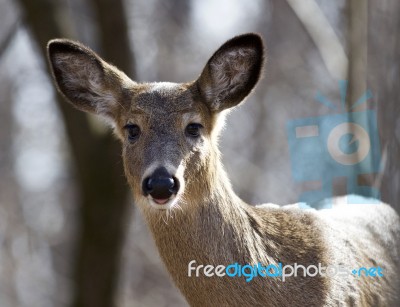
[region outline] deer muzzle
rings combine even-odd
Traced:
[[[142,189],[144,196],[151,196],[155,203],[162,205],[168,202],[172,195],[176,195],[178,193],[180,185],[178,179],[170,174],[165,167],[160,167],[155,170],[150,176],[144,179],[142,185]]]

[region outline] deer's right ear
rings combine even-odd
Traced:
[[[55,39],[48,42],[48,57],[52,72],[60,92],[76,107],[81,110],[102,115],[114,119],[122,98],[124,89],[135,83],[118,69],[102,60],[95,52],[79,43],[74,42],[66,39]]]
[[[263,66],[264,56],[264,49],[263,42],[260,36],[256,34],[251,33],[238,36],[228,41],[219,48],[209,60],[197,81],[197,86],[202,98],[212,111],[219,112],[225,109],[233,107],[240,103],[254,88],[260,77]]]

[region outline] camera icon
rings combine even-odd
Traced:
[[[372,110],[366,110],[361,112],[350,112],[292,120],[287,123],[287,131],[292,173],[293,178],[296,182],[317,181],[321,182],[321,189],[304,192],[300,197],[300,203],[307,203],[303,207],[312,206],[310,207],[327,208],[333,205],[328,199],[333,196],[333,179],[345,176],[347,183],[347,192],[377,199],[381,198],[378,190],[369,186],[359,186],[358,182],[358,175],[378,173],[380,169],[380,162],[381,158],[379,136],[377,128],[376,112]],[[354,196],[348,198],[348,203],[365,203],[365,199]],[[369,199],[369,202],[378,202],[377,200]]]

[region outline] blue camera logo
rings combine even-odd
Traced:
[[[347,86],[347,81],[340,81],[340,86],[342,101],[341,101],[343,113],[338,113],[324,116],[292,120],[287,123],[287,130],[293,180],[297,182],[314,181],[321,181],[321,189],[303,192],[299,201],[313,207],[327,208],[332,205],[329,200],[325,200],[333,196],[333,179],[340,177],[345,177],[347,181],[347,192],[379,199],[380,195],[378,190],[369,186],[359,186],[358,181],[358,175],[378,173],[380,168],[380,145],[377,127],[376,113],[372,110],[366,110],[359,112],[351,112],[355,107],[363,103],[372,96],[368,90],[347,112],[345,102]],[[320,94],[317,94],[316,99],[321,103],[332,109],[338,111],[337,107]],[[348,198],[348,203],[358,203],[362,200],[358,197]],[[365,204],[365,198],[361,201]]]

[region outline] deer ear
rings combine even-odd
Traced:
[[[197,84],[200,94],[212,111],[218,112],[235,106],[241,102],[252,90],[258,81],[263,67],[264,53],[263,41],[259,35],[250,33],[235,37],[224,44],[219,48],[209,60],[199,78]]]
[[[130,85],[135,83],[115,67],[102,60],[95,52],[79,43],[64,39],[55,39],[48,42],[48,57],[53,76],[60,92],[77,108],[81,110],[102,115],[110,118],[114,118],[123,98],[124,90]]]

